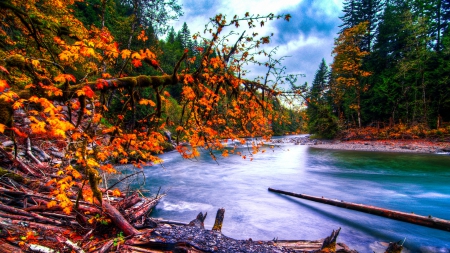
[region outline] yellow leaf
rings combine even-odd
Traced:
[[[6,126],[0,123],[0,133],[4,133],[4,132],[6,128]]]
[[[147,99],[141,99],[139,102],[139,104],[144,105],[149,105],[153,107],[157,106],[156,105],[156,103],[151,100]]]
[[[131,56],[132,59],[141,59],[141,55],[137,52],[134,52]]]
[[[95,161],[97,160],[95,160],[91,158],[90,157],[87,161],[88,166],[93,167],[100,167],[100,165]]]
[[[113,197],[114,196],[120,197],[121,195],[121,193],[119,189],[114,189],[112,193]]]
[[[82,90],[77,90],[76,92],[77,96],[81,96],[85,95],[85,92]]]
[[[131,54],[131,51],[127,49],[123,49],[125,50],[122,50],[121,55],[123,59],[124,59],[128,58]]]

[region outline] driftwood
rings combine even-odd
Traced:
[[[20,169],[23,173],[28,174],[29,174],[36,177],[40,176],[40,174],[34,170],[32,169],[17,157],[15,157],[11,154],[7,152],[2,148],[0,148],[0,153],[15,164],[19,170]]]
[[[139,233],[139,231],[132,226],[131,225],[120,213],[117,209],[105,201],[104,202],[103,204],[104,210],[113,221],[125,234],[126,235],[135,235]]]
[[[336,246],[337,236],[338,236],[341,229],[340,227],[337,231],[333,230],[331,235],[328,237],[324,239],[321,249],[322,251],[326,251],[335,252],[336,250]]]
[[[403,246],[399,243],[401,242],[391,242],[386,250],[385,253],[401,253],[401,252],[403,248]]]
[[[320,197],[310,196],[312,195],[301,194],[290,192],[269,188],[269,191],[278,193],[299,198],[305,199],[317,202],[327,204],[358,211],[367,213],[392,219],[406,222],[414,224],[447,231],[450,231],[450,221],[429,216],[425,216],[417,215],[412,213],[408,213],[386,209],[378,207],[352,203]]]
[[[214,231],[221,232],[222,227],[224,218],[225,210],[224,208],[219,208],[217,212],[214,225],[212,229]]]

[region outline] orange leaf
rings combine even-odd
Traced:
[[[6,80],[0,80],[0,92],[2,92],[6,89],[11,87],[7,84]]]
[[[6,128],[6,126],[0,123],[0,133],[4,133],[4,132]]]
[[[114,189],[112,193],[113,197],[114,196],[120,197],[121,195],[121,193],[119,189]]]

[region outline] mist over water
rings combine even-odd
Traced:
[[[269,240],[276,238],[281,240],[298,239],[316,240],[328,236],[333,229],[343,228],[337,242],[343,242],[360,252],[384,252],[388,242],[406,239],[404,252],[450,252],[450,233],[323,204],[268,192],[268,186],[272,188],[353,202],[450,220],[450,156],[401,153],[383,153],[344,151],[315,149],[311,147],[291,144],[283,144],[273,149],[266,147],[266,152],[255,155],[252,162],[247,149],[243,147],[239,150],[247,155],[247,160],[235,155],[224,159],[218,154],[218,165],[206,152],[196,160],[183,160],[177,152],[163,154],[164,166],[145,167],[146,181],[145,188],[155,194],[160,186],[167,193],[152,215],[166,219],[188,222],[195,218],[199,212],[209,212],[204,227],[211,229],[217,209],[225,208],[225,218],[222,232],[227,236],[238,239]]]

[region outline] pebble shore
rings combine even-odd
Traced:
[[[310,139],[309,136],[304,136],[300,137],[294,137],[278,140],[276,141],[285,143],[289,142],[298,145],[307,145],[313,148],[325,149],[348,150],[379,152],[398,152],[407,153],[446,154],[450,153],[450,142],[438,142],[426,140],[372,140],[368,141],[362,140],[351,140],[347,141],[335,140],[324,140]]]

